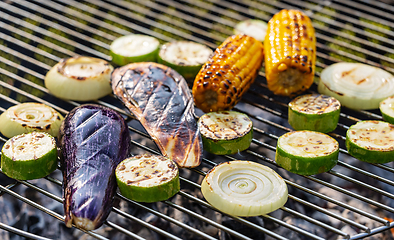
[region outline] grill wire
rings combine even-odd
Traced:
[[[333,63],[343,61],[360,62],[380,67],[394,74],[394,8],[391,1],[345,0],[322,1],[318,0],[298,1],[287,0],[273,1],[244,0],[240,1],[198,0],[114,1],[106,0],[102,1],[88,0],[80,1],[66,0],[44,1],[32,0],[28,1],[6,0],[0,3],[0,114],[13,105],[28,101],[44,103],[64,114],[82,103],[57,99],[49,94],[43,83],[46,72],[62,58],[69,57],[76,54],[94,56],[110,61],[109,44],[118,37],[132,33],[148,34],[164,42],[175,40],[189,40],[199,42],[214,48],[232,33],[233,26],[240,21],[251,17],[267,21],[282,8],[299,8],[306,12],[312,20],[316,30],[317,48],[316,80],[322,69]],[[368,164],[355,166],[349,163],[344,141],[346,129],[357,121],[369,119],[383,120],[378,111],[358,111],[343,109],[338,127],[331,135],[339,141],[341,148],[338,166],[329,172],[315,176],[294,178],[277,167],[274,161],[276,138],[290,129],[287,123],[287,104],[291,99],[271,95],[266,86],[264,72],[261,72],[252,87],[235,110],[248,114],[254,122],[254,137],[251,147],[241,154],[221,157],[206,154],[201,166],[193,170],[185,169],[181,174],[182,188],[177,197],[206,209],[211,208],[201,195],[186,191],[184,187],[199,190],[201,179],[208,170],[218,163],[236,159],[246,159],[255,161],[273,168],[283,176],[290,190],[299,194],[290,194],[287,204],[276,212],[282,213],[261,216],[262,220],[287,229],[303,239],[324,239],[315,233],[283,220],[280,216],[289,215],[309,222],[338,238],[359,239],[382,232],[389,232],[394,225],[394,221],[384,217],[394,213],[394,208],[380,201],[380,195],[394,200],[394,194],[371,184],[371,180],[378,181],[389,186],[394,186],[391,176],[394,172],[393,164]],[[21,185],[53,201],[62,202],[62,197],[38,186],[38,180],[60,189],[61,181],[57,174],[34,181],[16,181],[10,179],[9,184],[0,183],[0,199],[6,195],[17,201],[21,201],[53,217],[55,221],[64,221],[63,211],[55,211],[16,191]],[[158,152],[148,135],[118,101],[111,95],[94,102],[113,108],[128,119],[134,152]],[[219,239],[218,235],[211,235],[203,230],[192,227],[148,205],[128,200],[117,194],[119,205],[126,203],[178,226],[198,239]],[[162,203],[168,207],[179,211],[237,239],[251,239],[248,235],[217,222],[170,199]],[[147,222],[122,209],[114,206],[111,214],[154,232],[167,239],[180,239],[176,235]],[[314,218],[294,207],[296,203],[336,219],[356,230],[356,234],[352,235],[337,229],[322,221]],[[252,229],[264,234],[271,239],[288,239],[276,232],[276,228],[265,228],[246,218],[230,217],[246,229]],[[362,216],[375,223],[373,228],[326,209],[327,204],[333,204]],[[105,227],[135,239],[144,239],[131,229],[107,219]],[[33,239],[47,239],[36,234],[0,222],[0,229]],[[311,183],[329,188],[349,198],[334,198],[309,187]],[[355,199],[374,208],[380,214],[372,214],[351,203],[348,199]],[[107,239],[98,231],[85,232],[96,239]],[[304,195],[314,196],[322,201],[312,202],[302,199]],[[343,174],[342,170],[353,172],[362,176],[357,178]],[[347,189],[349,184],[360,189],[357,193]],[[383,175],[376,174],[370,169],[380,169]],[[0,136],[1,147],[7,139]],[[314,85],[309,92],[317,92]],[[343,187],[335,182],[346,183]],[[334,178],[342,181],[331,182]]]

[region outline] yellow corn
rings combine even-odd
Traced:
[[[204,65],[196,77],[193,86],[192,90],[196,106],[205,112],[219,111],[224,110],[230,110],[241,98],[243,94],[247,91],[257,75],[261,66],[264,56],[263,44],[255,38],[242,34],[229,37],[219,46],[211,57]]]
[[[301,92],[307,89],[312,85],[314,76],[316,56],[316,43],[315,32],[310,19],[303,12],[296,10],[289,10],[285,9],[274,15],[268,24],[268,28],[264,43],[265,59],[265,70],[268,87],[274,94],[287,96],[291,96]]]

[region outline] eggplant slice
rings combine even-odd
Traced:
[[[66,117],[60,129],[60,135],[59,144],[61,149],[60,154],[63,174],[64,202],[65,222],[67,227],[71,227],[73,223],[78,227],[87,230],[91,230],[96,229],[102,225],[111,211],[115,193],[117,186],[115,175],[115,169],[119,163],[129,155],[130,151],[130,137],[127,125],[122,116],[111,109],[98,105],[86,104],[73,109]]]
[[[194,101],[187,84],[184,78],[174,70],[166,66],[160,64],[147,62],[129,64],[115,70],[112,75],[112,88],[114,93],[134,115],[138,119],[155,142],[163,155],[168,157],[177,163],[179,167],[195,167],[200,165],[202,156],[202,142],[201,138],[194,115]]]

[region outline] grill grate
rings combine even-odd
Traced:
[[[235,110],[248,114],[254,122],[254,138],[250,149],[241,154],[222,157],[207,155],[200,167],[192,170],[186,169],[181,172],[182,190],[175,196],[190,205],[179,204],[172,199],[162,202],[167,208],[181,212],[203,225],[208,225],[213,231],[191,226],[151,205],[134,202],[117,195],[117,203],[104,227],[126,238],[144,239],[138,230],[145,229],[155,232],[163,239],[180,239],[177,234],[134,215],[132,211],[121,206],[126,204],[178,227],[190,233],[193,239],[226,239],[223,234],[239,239],[252,239],[247,231],[252,230],[265,235],[267,239],[325,239],[321,232],[306,228],[296,222],[285,221],[285,215],[311,223],[315,228],[320,229],[333,239],[359,239],[382,232],[387,239],[391,239],[387,230],[393,227],[394,194],[385,188],[378,187],[375,182],[390,187],[394,187],[394,180],[391,176],[394,171],[393,164],[368,164],[354,165],[344,147],[344,135],[347,128],[358,120],[369,119],[383,119],[377,111],[358,111],[343,109],[338,127],[331,135],[339,141],[341,148],[338,165],[328,173],[305,177],[295,177],[278,168],[274,161],[276,138],[291,129],[287,123],[287,104],[290,99],[272,95],[267,89],[263,71],[247,94]],[[164,42],[174,40],[189,40],[203,43],[214,48],[232,33],[232,28],[238,21],[248,18],[257,18],[267,21],[282,8],[299,8],[304,10],[313,21],[317,38],[317,48],[316,79],[325,67],[335,62],[344,61],[361,62],[377,66],[394,74],[394,19],[392,2],[359,0],[355,1],[346,0],[268,1],[248,0],[238,1],[198,0],[114,1],[106,0],[102,1],[86,0],[79,2],[71,0],[63,1],[7,0],[0,3],[0,113],[13,105],[28,101],[34,101],[44,103],[65,114],[80,103],[72,101],[65,101],[52,97],[43,85],[44,76],[49,69],[62,58],[76,54],[93,56],[109,60],[108,52],[109,44],[118,37],[130,33],[150,34]],[[259,162],[275,169],[284,177],[290,191],[288,203],[273,214],[257,217],[265,223],[265,227],[252,219],[225,216],[242,225],[240,229],[228,226],[187,207],[192,204],[204,209],[212,209],[198,192],[201,180],[206,171],[218,163],[236,159],[247,159]],[[17,189],[24,187],[50,202],[62,203],[60,170],[56,170],[53,176],[33,181],[16,181],[9,179],[0,185],[0,200],[9,197],[16,201],[21,201],[51,216],[60,223],[64,220],[62,210],[54,210],[29,195],[19,193]],[[133,118],[113,96],[107,96],[95,102],[115,109],[127,117],[135,152],[158,152],[150,138]],[[0,228],[8,232],[32,239],[46,239],[46,232],[36,233],[30,230],[4,223],[0,213]],[[316,218],[307,211],[301,211],[298,206],[315,211],[333,219],[354,230],[350,233],[343,228],[339,230],[320,218]],[[104,239],[111,236],[99,231],[85,232],[93,238]],[[342,213],[346,211],[363,217],[373,224],[349,218]],[[332,190],[337,195],[331,195],[311,188],[312,184]],[[120,224],[112,219],[123,219],[139,228]],[[365,203],[373,209],[372,214],[357,203]],[[337,212],[327,210],[330,204],[342,210]],[[284,235],[278,229],[284,229],[293,235]],[[0,147],[7,140],[0,136]],[[316,92],[315,86],[309,91]],[[360,191],[353,192],[354,186]]]

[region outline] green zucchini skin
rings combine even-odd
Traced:
[[[309,95],[304,95],[299,97],[295,99],[289,103],[288,114],[288,121],[294,130],[305,130],[316,131],[324,133],[333,132],[336,128],[339,120],[340,114],[340,103],[334,98],[322,95],[314,94]],[[323,111],[326,109],[322,109],[322,111],[318,111],[315,113],[304,111],[298,111],[295,105],[297,100],[308,99],[306,98],[319,99],[321,100],[315,102],[318,104],[329,104],[333,105],[335,109],[334,111]],[[320,107],[325,107],[324,105]]]
[[[393,107],[392,107],[394,104],[394,97],[391,97],[387,98],[381,102],[380,103],[379,108],[381,113],[384,120],[389,123],[394,124],[394,120]]]
[[[278,143],[276,149],[276,153],[275,160],[278,165],[291,172],[301,175],[313,175],[329,171],[336,165],[338,161],[339,151],[339,145],[336,140],[326,135],[336,145],[333,151],[321,153],[317,153],[313,156],[304,156],[297,154],[293,154],[285,150],[281,143],[280,139],[295,134],[303,132],[307,133],[312,131],[308,131],[300,131],[290,132],[281,136],[278,140]],[[318,133],[324,135],[326,134],[320,133]]]
[[[239,138],[230,140],[216,140],[209,138],[208,138],[203,135],[202,136],[202,140],[203,146],[206,151],[217,155],[221,155],[234,154],[245,150],[248,149],[252,141],[253,137],[253,130],[251,127],[251,130],[245,135]]]
[[[8,156],[4,153],[4,149],[8,146],[11,139],[7,141],[4,145],[2,150],[1,161],[1,168],[3,173],[9,177],[14,179],[21,180],[27,180],[38,179],[46,176],[53,172],[57,167],[58,160],[57,156],[57,150],[54,138],[46,133],[39,133],[44,134],[52,138],[54,143],[53,148],[45,154],[37,159],[25,160],[14,160]],[[26,134],[16,135],[15,137],[24,136]],[[33,133],[26,133],[31,134]]]
[[[139,202],[144,202],[149,203],[167,200],[169,198],[175,195],[180,189],[179,173],[177,165],[171,160],[168,165],[168,169],[176,172],[176,175],[171,178],[162,181],[160,184],[156,184],[153,186],[146,187],[142,186],[133,185],[134,183],[127,184],[129,180],[132,182],[133,179],[127,179],[126,182],[122,180],[122,177],[120,176],[120,172],[127,162],[132,161],[137,161],[141,158],[152,158],[152,156],[159,158],[164,158],[169,159],[165,157],[146,154],[142,155],[138,155],[124,160],[120,163],[116,169],[116,178],[119,189],[122,195],[127,198]],[[152,178],[152,174],[148,174],[147,178]],[[132,169],[126,169],[126,171],[135,171]],[[153,169],[155,164],[148,167]],[[157,173],[161,174],[158,168]],[[146,175],[149,170],[146,170],[145,173]],[[136,176],[139,172],[135,173]],[[139,182],[144,180],[138,180]]]
[[[349,154],[355,158],[359,160],[364,162],[376,164],[380,163],[381,164],[390,162],[394,161],[394,148],[392,147],[386,150],[375,150],[371,147],[361,147],[351,140],[350,135],[351,131],[353,130],[352,127],[357,125],[358,124],[362,124],[365,122],[376,122],[376,124],[384,123],[385,122],[377,121],[362,121],[357,123],[349,128],[346,134],[346,140],[345,144]],[[392,124],[386,123],[387,124],[391,125]],[[393,124],[392,127],[394,128]]]
[[[165,60],[159,55],[158,54],[157,62],[161,64],[165,65],[173,69],[183,76],[189,85],[191,84],[189,83],[193,83],[194,79],[200,70],[202,65],[189,66],[181,65],[174,64]]]

